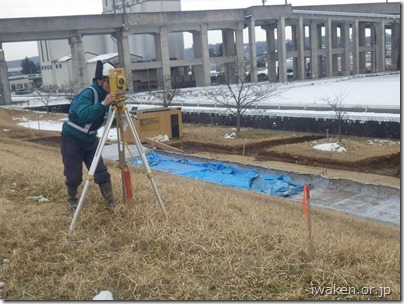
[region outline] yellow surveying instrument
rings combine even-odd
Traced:
[[[109,72],[109,76],[110,92],[112,93],[116,93],[117,98],[116,99],[117,102],[126,100],[125,99],[126,85],[126,79],[123,68],[114,68],[116,69],[111,69]]]
[[[85,184],[76,210],[70,228],[70,232],[73,232],[88,189],[91,181],[94,179],[94,174],[97,167],[110,130],[114,119],[116,119],[119,162],[119,168],[121,169],[122,189],[123,198],[124,202],[132,204],[133,196],[131,178],[129,169],[125,159],[125,155],[124,124],[129,127],[133,136],[140,157],[157,198],[161,210],[166,220],[168,219],[168,216],[154,180],[153,176],[134,124],[125,103],[126,97],[126,78],[123,68],[116,68],[109,71],[110,93],[116,93],[116,100],[112,105],[112,111],[109,113],[105,127],[92,162],[87,175]]]

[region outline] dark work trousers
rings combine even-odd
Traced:
[[[62,134],[61,147],[61,151],[64,167],[64,174],[66,178],[65,184],[69,187],[78,187],[82,181],[82,163],[84,162],[89,171],[92,162],[99,142],[98,138],[92,143],[83,143],[68,137]],[[110,175],[101,156],[94,174],[94,182],[97,184],[103,184],[110,181]]]

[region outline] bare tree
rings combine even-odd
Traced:
[[[175,98],[181,95],[181,91],[183,82],[178,78],[174,77],[173,78],[169,77],[165,77],[160,83],[161,83],[161,89],[159,90],[154,91],[150,91],[150,95],[162,102],[163,106],[164,107],[168,107]]]
[[[50,111],[50,103],[52,95],[52,93],[50,92],[48,92],[37,90],[32,94],[36,97],[37,101],[38,100],[45,105],[47,113],[48,115]]]
[[[229,110],[232,114],[236,116],[236,124],[237,132],[240,132],[241,126],[241,118],[244,113],[258,103],[280,94],[281,92],[280,84],[265,82],[267,83],[249,82],[248,62],[244,61],[240,65],[236,60],[233,65],[233,72],[230,68],[230,75],[226,75],[227,84],[205,90],[208,97]],[[236,83],[231,83],[230,78]]]
[[[70,101],[72,101],[75,95],[78,94],[80,87],[80,85],[78,81],[76,80],[72,81],[69,81],[65,82],[64,87],[65,97]]]
[[[332,97],[323,97],[321,100],[327,103],[332,109],[332,110],[335,114],[338,124],[338,141],[341,142],[342,136],[342,123],[347,114],[347,113],[344,106],[344,101],[347,95],[348,95],[346,92],[342,92],[338,94],[336,94]]]

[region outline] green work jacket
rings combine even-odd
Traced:
[[[108,94],[100,88],[94,80],[91,86],[94,89],[88,88],[84,89],[76,98],[78,99],[73,101],[69,113],[68,120],[63,123],[62,134],[84,143],[92,143],[96,138],[98,129],[102,127],[105,123],[111,106],[104,106],[102,102]]]

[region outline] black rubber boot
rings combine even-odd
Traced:
[[[69,207],[73,210],[75,210],[76,209],[78,205],[77,192],[77,187],[68,187],[67,191],[68,193],[68,201]]]
[[[106,182],[108,183],[100,184],[99,183],[99,187],[102,195],[105,200],[106,204],[109,209],[113,209],[115,206],[114,202],[112,186],[111,182]]]

